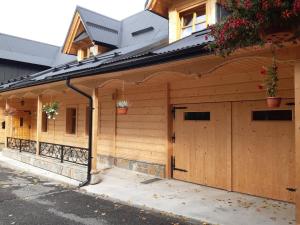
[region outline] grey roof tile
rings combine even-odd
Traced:
[[[65,63],[71,60],[75,57],[62,54],[60,50],[60,47],[35,41],[30,40],[9,35],[0,33],[0,58],[3,59],[21,62],[39,65],[47,66],[51,67],[59,63]],[[59,57],[59,60],[56,58]]]
[[[188,49],[199,48],[203,49],[211,39],[208,35],[208,30],[196,33],[195,33],[190,36],[180,40],[171,44],[166,44],[165,39],[152,43],[142,43],[135,45],[113,50],[104,54],[99,55],[93,58],[87,59],[80,62],[74,61],[36,74],[30,75],[21,80],[8,83],[0,86],[0,91],[5,91],[5,89],[22,87],[35,84],[39,82],[47,81],[51,82],[57,79],[62,79],[66,77],[71,77],[76,74],[85,73],[93,69],[102,69],[107,68],[114,70],[116,65],[125,65],[129,67],[133,63],[139,61],[143,61],[144,65],[146,66],[149,60],[158,57],[170,54],[176,54]],[[202,54],[199,50],[199,55]]]

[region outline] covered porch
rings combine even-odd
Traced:
[[[50,120],[42,110],[42,107],[53,99],[64,98],[64,94],[56,89],[49,89],[32,92],[30,91],[11,95],[7,98],[1,100],[2,122],[2,134],[1,139],[5,146],[3,151],[3,155],[31,165],[75,179],[86,182],[88,159],[88,150],[86,146],[86,135],[76,143],[76,139],[74,135],[66,135],[59,129],[65,125],[64,117],[59,116],[58,119]],[[61,110],[66,111],[66,104],[60,104]],[[87,108],[83,98],[82,108]]]

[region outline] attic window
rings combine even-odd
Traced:
[[[136,31],[132,33],[132,36],[135,36],[143,34],[154,30],[154,29],[152,26],[150,27]]]
[[[207,20],[206,15],[206,4],[204,4],[200,6],[183,12],[180,14],[181,28],[181,36],[182,38],[190,35],[195,32],[200,31],[206,29],[207,25],[206,20]]]
[[[87,22],[87,25],[91,27],[96,28],[100,30],[106,31],[111,33],[118,34],[118,31],[117,30],[102,26],[101,25],[89,22]]]

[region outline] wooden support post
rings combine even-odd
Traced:
[[[296,195],[296,225],[300,225],[300,60],[297,61],[295,65],[295,72],[294,76],[295,88],[295,146],[296,156],[295,160],[296,168],[296,190],[297,188]]]
[[[5,145],[6,149],[8,147],[7,138],[8,137],[10,137],[10,131],[11,127],[10,120],[10,115],[6,114],[8,115],[5,115]],[[9,107],[8,101],[6,98],[5,106],[5,110],[7,110]]]
[[[42,125],[42,97],[43,96],[39,95],[37,101],[37,119],[36,123],[37,121],[36,128],[37,128],[36,131],[36,155],[39,155],[40,153],[40,148],[39,150],[40,144],[40,138],[42,126],[41,123]]]
[[[172,124],[171,108],[170,101],[170,97],[169,84],[166,84],[165,101],[164,109],[165,113],[165,136],[166,162],[166,178],[171,178],[171,158],[173,154],[173,147],[171,142]]]
[[[115,90],[113,93],[112,97],[113,99],[112,104],[113,104],[112,108],[113,106],[113,117],[114,115],[113,120],[113,148],[114,156],[116,159],[117,155],[116,141],[117,137],[117,115],[116,106],[117,100],[119,96],[118,95],[118,90]]]
[[[97,147],[98,133],[99,115],[99,103],[98,92],[98,88],[95,88],[94,87],[92,96],[93,100],[93,112],[92,131],[92,173],[97,171]]]

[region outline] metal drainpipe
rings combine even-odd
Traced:
[[[83,182],[78,186],[81,187],[85,186],[90,183],[91,179],[91,173],[92,155],[92,130],[93,112],[93,100],[91,96],[77,88],[70,83],[70,79],[69,76],[66,80],[66,83],[67,87],[68,87],[81,95],[89,99],[89,122],[88,147],[88,167],[87,176],[87,180]]]

